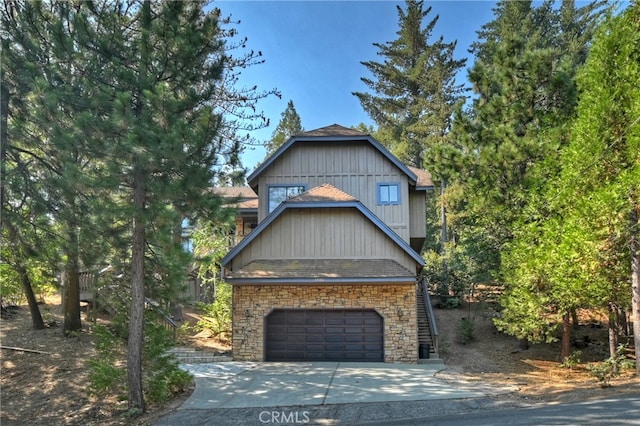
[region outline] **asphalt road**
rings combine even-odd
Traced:
[[[479,411],[471,413],[465,413],[442,416],[427,416],[419,418],[389,420],[382,422],[372,422],[362,423],[370,426],[409,425],[430,425],[454,426],[471,425],[476,426],[513,425],[521,426],[560,425],[640,425],[640,394],[633,394],[620,397],[600,400],[594,400],[575,403],[537,405],[532,407],[513,409]]]
[[[316,406],[303,406],[219,409],[193,409],[179,410],[157,422],[155,426],[167,426],[171,425],[188,426],[212,425],[216,426],[257,425],[364,425],[368,426],[411,425],[474,425],[624,425],[640,425],[640,394],[629,394],[620,397],[576,403],[556,404],[539,404],[524,406],[517,402],[497,401],[490,398],[478,398],[450,400],[365,403]]]

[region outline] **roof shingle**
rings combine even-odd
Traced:
[[[320,280],[327,279],[382,278],[410,278],[416,275],[394,261],[389,259],[294,259],[292,260],[254,260],[239,270],[226,273],[226,278],[231,279],[299,279],[303,280],[314,279]]]
[[[315,187],[300,195],[291,198],[286,202],[325,202],[348,201],[356,201],[357,199],[349,194],[330,184],[326,183],[319,186]]]
[[[336,124],[332,125],[313,130],[302,133],[295,136],[312,137],[339,136],[367,136],[367,134],[354,129],[347,128],[343,126]]]

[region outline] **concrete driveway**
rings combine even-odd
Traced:
[[[433,376],[447,367],[442,363],[427,364],[344,363],[340,362],[284,363],[226,362],[215,364],[189,364],[181,366],[195,375],[196,390],[178,410],[199,410],[241,408],[326,405],[376,402],[411,401],[474,398],[489,396],[510,390],[504,389],[498,390],[487,386],[461,381],[442,380]]]

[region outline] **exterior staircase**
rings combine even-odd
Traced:
[[[200,350],[192,347],[174,347],[167,351],[170,354],[176,357],[176,358],[180,364],[216,363],[221,362],[232,361],[232,357],[228,355],[219,355],[211,351]]]
[[[435,319],[428,294],[425,294],[426,288],[423,281],[417,282],[417,310],[418,332],[418,340],[420,347],[420,358],[418,362],[423,363],[431,362],[428,360],[434,360],[441,361],[437,352],[438,346],[437,326],[435,323]],[[424,352],[428,346],[428,359]]]

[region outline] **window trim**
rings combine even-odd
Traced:
[[[401,199],[400,182],[380,182],[376,184],[376,193],[377,205],[401,205]],[[381,187],[390,187],[395,186],[397,190],[397,201],[389,201],[383,202],[381,199]]]
[[[291,184],[286,183],[286,184],[266,184],[267,194],[266,206],[267,210],[266,213],[269,214],[278,207],[276,205],[273,209],[270,209],[270,192],[271,188],[289,188],[294,187],[298,188],[299,187],[303,188],[303,193],[308,191],[308,185],[300,183],[301,184]],[[284,201],[286,201],[286,199],[277,204],[279,205]]]

